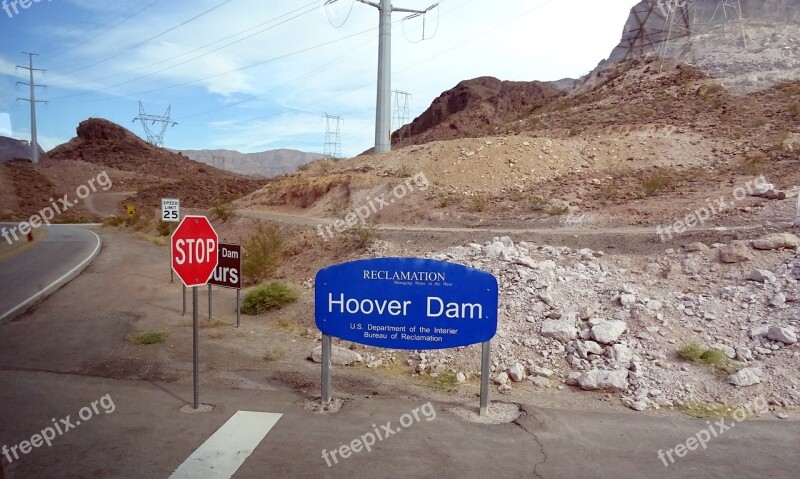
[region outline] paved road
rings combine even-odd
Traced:
[[[7,479],[49,477],[167,478],[238,411],[270,412],[283,415],[232,476],[237,479],[252,478],[543,478],[606,477],[659,478],[795,478],[800,432],[797,421],[754,420],[741,423],[710,441],[705,449],[690,451],[666,467],[657,452],[675,447],[708,427],[707,421],[648,413],[575,411],[529,408],[516,422],[494,425],[470,423],[451,412],[452,407],[472,405],[434,402],[435,420],[423,415],[398,432],[376,443],[371,452],[362,451],[328,466],[321,452],[340,448],[388,423],[396,431],[402,416],[424,406],[428,399],[379,395],[352,397],[338,414],[319,415],[306,411],[304,397],[279,383],[267,384],[264,374],[252,374],[250,388],[213,386],[201,380],[201,402],[216,405],[212,412],[201,414],[182,414],[179,409],[192,401],[192,386],[183,381],[115,379],[115,371],[132,371],[121,358],[129,358],[138,375],[139,358],[155,357],[126,343],[127,332],[138,318],[125,315],[137,303],[151,304],[154,291],[167,284],[161,249],[153,256],[154,245],[135,241],[118,232],[100,231],[107,243],[91,269],[18,321],[0,323],[0,448],[7,446],[9,457],[0,449]],[[169,304],[156,301],[139,321],[162,317],[181,322],[176,302],[168,298]],[[51,444],[29,449],[25,443],[55,423],[68,427],[62,419],[75,426],[56,435]],[[112,284],[134,274],[144,276],[151,290],[131,289],[121,296]],[[231,436],[231,447],[218,453],[239,455],[242,446]],[[218,366],[200,354],[210,375]],[[338,390],[334,373],[335,397],[346,394]],[[63,234],[84,234],[67,228]],[[493,401],[503,401],[503,396],[494,394]]]
[[[94,233],[81,227],[53,225],[42,231],[37,231],[37,239],[32,243],[24,243],[14,246],[0,255],[0,320],[13,316],[33,304],[44,296],[53,292],[56,288],[76,275],[100,249],[100,238]]]
[[[464,421],[449,410],[454,405],[437,403],[423,410],[425,400],[383,398],[357,399],[336,414],[318,415],[305,411],[303,400],[289,392],[202,387],[202,401],[217,405],[211,413],[185,414],[178,410],[192,400],[190,385],[106,379],[54,373],[0,370],[0,445],[14,446],[68,415],[75,428],[56,436],[50,447],[44,445],[16,458],[6,469],[7,478],[52,477],[166,478],[238,410],[271,412],[283,415],[232,477],[241,478],[578,478],[795,478],[800,436],[796,422],[752,421],[740,423],[707,443],[707,448],[690,451],[666,467],[657,451],[671,449],[708,427],[705,421],[651,415],[530,409],[515,422],[493,426]],[[388,423],[390,428],[401,431],[377,441],[370,452],[364,450],[337,461],[323,459],[322,450],[333,451]],[[78,424],[80,410],[108,395],[106,403],[92,417]],[[400,417],[420,407],[419,419],[400,427]]]
[[[502,226],[448,227],[409,225],[400,225],[378,224],[375,229],[387,231],[402,231],[454,233],[464,233],[487,232],[506,235],[545,234],[591,235],[620,235],[633,236],[640,235],[658,238],[658,234],[655,226],[627,227],[589,227],[583,226],[520,228],[510,228]],[[328,226],[333,219],[258,210],[241,210],[234,210],[237,215],[250,218],[279,222],[299,226],[315,227],[319,225]],[[746,231],[764,229],[765,225],[747,225],[723,227],[716,226],[696,227],[688,229],[686,233],[692,233],[716,231]],[[791,222],[776,222],[770,224],[768,228],[780,228],[791,227]]]

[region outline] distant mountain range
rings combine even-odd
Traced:
[[[302,165],[324,158],[323,154],[311,153],[288,149],[278,149],[257,153],[243,153],[231,150],[174,150],[195,161],[210,165],[220,169],[247,175],[269,178],[278,176],[296,171]]]
[[[20,140],[8,137],[0,136],[0,163],[2,163],[14,159],[31,159],[31,151],[29,142],[26,140]],[[40,148],[40,158],[45,158],[45,152]]]

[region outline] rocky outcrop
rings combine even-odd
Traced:
[[[521,82],[503,81],[490,77],[481,77],[461,82],[452,89],[444,92],[434,100],[429,108],[409,124],[402,127],[392,135],[392,143],[396,146],[427,143],[432,141],[449,140],[460,138],[485,136],[494,132],[494,128],[518,119],[565,94],[560,89],[550,84],[539,82]]]

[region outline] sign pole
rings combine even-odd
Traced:
[[[241,290],[237,288],[236,293],[236,328],[240,328],[240,294]]]
[[[171,264],[170,265],[170,283],[173,284],[174,282],[174,271]],[[173,232],[172,227],[172,223],[169,223],[169,228],[170,236],[171,236]]]
[[[193,408],[198,409],[199,398],[198,383],[199,382],[198,375],[198,355],[199,351],[198,342],[198,287],[195,286],[192,293],[193,297]]]
[[[331,399],[331,394],[330,390],[331,384],[331,336],[323,333],[322,338],[322,366],[321,397],[322,405],[325,406],[329,404]]]
[[[186,286],[184,285],[182,285],[183,297],[183,303],[182,316],[185,316],[186,312]]]
[[[209,323],[212,319],[212,286],[210,283],[208,286],[208,317]]]
[[[800,192],[798,192],[798,196],[796,212],[794,223],[795,226],[800,226]]]
[[[480,397],[480,416],[488,416],[489,391],[490,359],[490,341],[482,342],[481,378]]]

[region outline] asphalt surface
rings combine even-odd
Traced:
[[[168,284],[164,251],[124,233],[100,230],[105,246],[88,270],[30,311],[0,325],[0,449],[5,478],[166,478],[238,411],[260,411],[283,415],[232,477],[237,478],[493,478],[781,478],[796,478],[800,433],[797,421],[768,420],[772,415],[740,423],[726,422],[729,429],[710,438],[705,448],[678,451],[676,447],[710,427],[709,422],[666,413],[556,410],[527,406],[516,421],[499,424],[478,424],[453,413],[453,408],[477,408],[478,397],[470,404],[433,401],[434,419],[424,415],[371,448],[328,463],[323,456],[389,423],[397,431],[402,416],[424,406],[429,400],[411,395],[396,397],[387,394],[352,397],[342,390],[334,367],[334,398],[349,397],[339,412],[319,415],[307,410],[305,397],[281,383],[268,383],[265,374],[251,374],[248,388],[208,384],[209,374],[223,372],[207,353],[211,345],[201,343],[200,402],[215,406],[209,413],[185,414],[179,410],[192,402],[192,386],[185,379],[165,380],[143,359],[157,357],[157,350],[131,346],[126,339],[136,321],[149,322],[158,317],[181,322],[178,299],[179,288],[169,287],[170,296],[156,294]],[[73,427],[54,437],[50,445],[20,449],[25,443],[68,416]],[[58,249],[68,264],[78,264],[86,249]],[[79,414],[102,398],[114,408],[102,408],[85,420]],[[64,229],[76,243],[84,243],[84,233]],[[659,458],[659,451],[673,450],[674,463]],[[492,391],[493,404],[503,403],[503,396]],[[1,262],[4,271],[15,253]],[[5,278],[3,288],[15,281]]]
[[[0,253],[0,320],[13,317],[26,309],[80,272],[81,266],[85,266],[89,258],[100,249],[100,240],[95,233],[81,227],[53,225],[37,232],[35,241],[31,243],[23,242],[14,244]]]

